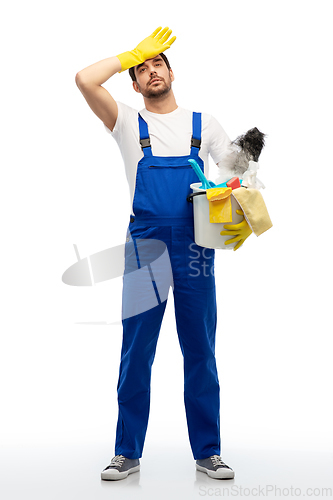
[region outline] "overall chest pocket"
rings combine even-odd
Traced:
[[[194,208],[188,203],[186,198],[191,191],[190,184],[194,182],[193,175],[195,175],[190,165],[172,165],[154,164],[152,163],[141,170],[137,179],[136,190],[134,199],[136,212],[137,215],[153,214],[157,215],[175,217],[191,217]]]

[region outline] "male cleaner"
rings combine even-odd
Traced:
[[[76,83],[93,112],[103,121],[106,130],[116,140],[123,158],[131,195],[131,210],[125,254],[125,272],[135,262],[140,270],[140,256],[136,246],[140,240],[158,240],[164,242],[168,250],[172,270],[175,313],[178,337],[184,360],[184,399],[190,444],[197,469],[214,478],[222,479],[234,477],[234,471],[222,461],[220,442],[220,391],[215,356],[216,312],[216,296],[214,272],[214,250],[197,246],[194,242],[193,206],[185,200],[190,192],[190,184],[199,181],[188,159],[195,159],[207,177],[209,153],[218,166],[231,140],[212,115],[190,111],[178,106],[172,88],[174,74],[164,53],[175,40],[169,29],[159,27],[133,50],[103,60],[77,72]],[[119,410],[116,432],[115,456],[101,474],[102,479],[111,480],[122,479],[139,470],[149,416],[151,370],[167,300],[158,300],[156,306],[136,315],[123,315],[123,338],[118,386],[117,385]],[[129,69],[134,91],[142,95],[145,106],[140,112],[114,99],[102,85],[112,76]],[[135,295],[131,295],[132,281],[124,279],[123,302],[135,302]],[[123,276],[134,276],[133,272]]]

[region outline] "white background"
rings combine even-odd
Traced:
[[[113,456],[117,407],[116,395],[122,332],[120,324],[110,325],[119,319],[121,279],[89,287],[70,287],[61,282],[62,273],[76,261],[74,242],[83,257],[124,242],[129,215],[129,192],[119,150],[99,119],[93,114],[75,84],[75,73],[93,63],[133,48],[159,26],[170,26],[178,39],[166,53],[175,72],[174,92],[179,106],[214,114],[232,139],[255,126],[268,135],[260,161],[259,177],[267,187],[263,193],[274,227],[258,238],[252,235],[238,252],[216,251],[216,274],[219,316],[216,353],[221,387],[221,416],[222,450],[266,449],[332,452],[332,338],[331,315],[332,292],[330,183],[332,172],[332,95],[330,2],[326,1],[255,1],[129,2],[60,0],[52,5],[42,1],[18,2],[2,8],[1,120],[2,312],[0,363],[2,406],[0,436],[3,447],[63,444],[64,449],[84,443],[104,446],[103,465]],[[153,367],[151,412],[144,454],[157,445],[162,456],[163,450],[183,448],[191,461],[183,402],[182,358],[176,332],[171,293]],[[105,86],[116,99],[141,110],[143,97],[133,91],[127,71],[106,82]]]

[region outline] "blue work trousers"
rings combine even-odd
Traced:
[[[184,399],[190,444],[194,459],[201,459],[220,454],[220,391],[215,356],[216,310],[216,297],[214,271],[214,250],[200,247],[194,244],[193,225],[146,227],[133,222],[129,227],[132,239],[156,239],[164,242],[168,250],[172,271],[175,314],[178,337],[184,360]],[[149,416],[151,371],[162,321],[167,301],[165,300],[137,315],[123,318],[123,339],[118,386],[117,385],[119,410],[116,434],[115,454],[121,454],[131,459],[136,459],[142,456]],[[131,281],[127,282],[124,274],[123,301],[131,300]],[[129,263],[125,261],[125,273]]]

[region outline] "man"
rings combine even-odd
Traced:
[[[190,191],[190,184],[199,181],[188,160],[195,159],[203,171],[208,169],[208,153],[218,163],[223,157],[230,141],[224,130],[212,116],[188,111],[178,106],[172,89],[174,75],[164,51],[175,41],[175,37],[170,39],[171,30],[158,28],[133,50],[98,62],[77,73],[76,83],[91,108],[117,142],[123,157],[131,195],[132,209],[126,246],[142,240],[161,240],[168,249],[172,270],[175,311],[178,336],[184,359],[184,398],[190,443],[197,469],[215,478],[233,478],[235,472],[223,462],[220,456],[220,414],[219,385],[215,356],[216,304],[214,269],[214,250],[200,247],[194,244],[193,206],[185,200]],[[135,315],[123,315],[123,340],[118,387],[119,412],[116,435],[115,456],[100,476],[107,480],[121,479],[139,470],[149,414],[151,368],[167,300],[159,300],[157,305]],[[115,74],[130,69],[134,90],[143,96],[145,108],[139,112],[114,100],[102,84]],[[131,286],[124,279],[123,300],[128,302]],[[129,254],[135,254],[133,246],[126,249],[125,270],[131,265]]]

